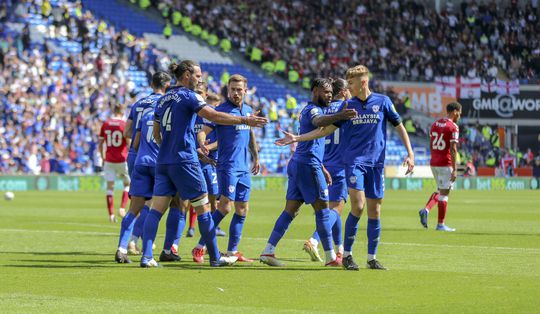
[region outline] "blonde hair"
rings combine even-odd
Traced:
[[[363,65],[358,65],[348,69],[346,73],[346,79],[350,79],[358,77],[367,76],[369,75],[369,71],[367,67]]]
[[[246,88],[248,83],[247,78],[239,74],[234,74],[229,78],[227,86],[228,85],[229,85],[233,82],[243,82]]]

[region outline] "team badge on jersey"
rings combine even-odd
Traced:
[[[349,179],[352,184],[355,184],[357,181],[357,177],[355,176],[351,176],[350,179]]]
[[[372,105],[372,109],[374,113],[377,113],[379,111],[380,107],[378,105],[374,105],[373,107]]]
[[[230,193],[233,193],[235,189],[236,188],[232,185],[228,185],[230,186],[228,188]]]
[[[324,189],[323,192],[324,196],[328,196],[329,192],[329,190],[328,189]]]

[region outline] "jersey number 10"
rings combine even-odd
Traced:
[[[443,138],[443,134],[439,134],[438,132],[431,132],[432,140],[432,149],[435,150],[439,150],[441,151],[445,149],[446,147],[446,143]]]
[[[121,131],[117,130],[111,131],[113,130],[105,130],[105,133],[107,137],[106,140],[106,146],[109,147],[120,147],[122,143],[122,138],[123,136]]]

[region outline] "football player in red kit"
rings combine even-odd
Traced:
[[[129,198],[128,194],[130,182],[126,161],[128,144],[126,139],[123,134],[125,126],[125,121],[123,118],[123,110],[121,105],[115,105],[113,108],[112,117],[103,123],[100,131],[98,147],[100,154],[104,161],[104,174],[107,185],[107,193],[106,198],[110,222],[116,222],[114,211],[114,203],[113,199],[115,178],[119,177],[123,180],[124,188],[119,213],[122,218],[125,214],[125,209]]]
[[[432,172],[437,184],[438,192],[433,193],[430,197],[425,207],[419,211],[420,221],[422,225],[426,228],[428,227],[428,213],[437,202],[438,206],[438,222],[436,230],[443,231],[455,231],[455,229],[446,226],[444,222],[447,208],[448,196],[457,175],[456,160],[459,135],[459,128],[456,123],[461,118],[462,107],[460,103],[454,102],[446,105],[447,117],[438,120],[432,124],[430,131],[431,160],[430,164]]]

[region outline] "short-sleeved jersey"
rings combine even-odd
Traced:
[[[104,140],[106,147],[106,153],[105,160],[106,162],[117,163],[125,162],[127,155],[127,144],[126,140],[123,135],[124,130],[125,126],[125,121],[120,118],[111,118],[104,122],[101,128],[99,137]]]
[[[202,97],[194,92],[184,87],[176,86],[167,91],[165,95],[159,99],[155,111],[155,121],[159,124],[162,141],[160,147],[156,164],[174,164],[194,162],[199,162],[196,150],[196,145],[194,127],[196,115],[206,104]]]
[[[451,120],[447,118],[443,118],[438,120],[432,124],[430,131],[430,142],[431,158],[430,165],[440,167],[452,166],[452,163],[450,151],[450,146],[451,142],[458,142],[459,136],[459,127]]]
[[[347,102],[349,109],[355,109],[357,112],[357,117],[350,120],[342,120],[335,123],[335,125],[343,129],[343,146],[341,151],[343,158],[343,162],[346,166],[355,164],[376,167],[384,167],[386,140],[386,122],[390,121],[395,127],[401,123],[401,119],[388,96],[372,92],[364,102],[356,97],[343,102],[339,109],[340,111]]]
[[[155,167],[157,156],[159,151],[159,147],[154,138],[153,134],[154,116],[154,112],[151,110],[146,112],[141,118],[138,124],[138,127],[136,131],[140,131],[140,138],[139,147],[137,153],[137,157],[135,161],[135,165],[139,165]],[[152,109],[154,107],[149,107]]]
[[[250,168],[249,146],[250,138],[250,126],[243,124],[237,125],[215,125],[215,131],[217,136],[218,148],[217,170],[227,170],[239,172],[248,172]],[[246,117],[252,115],[252,108],[244,103],[240,108],[229,101],[228,100],[216,107],[216,111],[230,114],[236,116],[242,116]]]
[[[327,136],[325,140],[325,147],[323,163],[325,167],[343,167],[342,159],[342,155],[340,151],[340,143],[342,140],[343,133],[343,129],[339,128],[333,133]],[[337,113],[340,108],[342,101],[332,101],[329,106],[324,109],[324,113],[328,115]]]
[[[195,137],[202,130],[205,125],[213,129],[207,136],[206,138],[208,142],[208,144],[212,144],[213,143],[217,140],[215,128],[215,124],[212,122],[199,116],[197,116],[194,128],[195,132]],[[210,151],[208,157],[214,160],[217,160],[218,156],[218,149]],[[198,142],[196,142],[197,146],[197,148],[199,147]],[[201,162],[201,165],[206,165]]]
[[[323,160],[325,147],[325,138],[321,138],[310,141],[299,142],[296,150],[293,155],[292,159],[302,163],[311,164],[321,164]],[[325,113],[322,108],[311,102],[309,102],[301,111],[299,119],[300,125],[299,130],[299,134],[304,134],[319,128],[312,123],[314,118]]]
[[[131,144],[129,150],[130,153],[135,152],[133,148],[133,140],[135,137],[136,131],[139,126],[139,123],[143,115],[148,111],[153,111],[156,103],[162,96],[161,94],[153,93],[149,95],[140,99],[132,105],[127,119],[132,121],[132,134],[131,140],[132,138]]]

